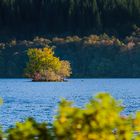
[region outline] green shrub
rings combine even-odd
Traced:
[[[8,139],[11,140],[32,140],[37,139],[42,140],[46,140],[50,139],[49,136],[50,138],[47,127],[45,126],[48,126],[44,123],[38,123],[34,120],[30,118],[28,119],[23,123],[17,123],[15,127],[8,130]]]
[[[71,73],[71,69],[70,64],[68,61],[60,61],[60,59],[54,56],[54,51],[48,46],[44,47],[46,48],[40,49],[29,49],[27,53],[29,58],[29,63],[28,61],[27,66],[25,70],[25,75],[33,79],[33,81],[62,81],[65,79],[63,78],[69,77]]]
[[[63,101],[61,103],[59,107],[59,109],[56,121],[54,123],[55,132],[58,139],[64,140],[68,139],[69,140],[115,140],[119,139],[120,140],[126,139],[128,140],[131,136],[132,138],[131,132],[133,132],[131,119],[128,118],[124,119],[120,115],[121,110],[122,112],[122,106],[121,108],[120,102],[115,101],[109,94],[98,94],[95,99],[93,99],[83,108],[73,107],[71,102]],[[121,131],[122,127],[124,132],[122,134]],[[112,133],[116,131],[116,133]]]

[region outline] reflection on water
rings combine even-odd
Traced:
[[[22,121],[26,118],[30,116],[30,117],[34,117],[37,121],[52,121],[53,117],[56,112],[58,103],[60,102],[61,98],[65,98],[68,100],[74,101],[75,105],[82,107],[86,103],[87,103],[90,98],[99,92],[107,92],[111,93],[114,98],[123,100],[123,103],[126,108],[124,113],[127,114],[137,111],[135,110],[140,110],[140,79],[71,79],[66,82],[58,82],[53,83],[41,82],[30,82],[30,79],[0,79],[0,96],[3,98],[4,102],[0,109],[0,123],[6,128],[13,125],[16,121]]]

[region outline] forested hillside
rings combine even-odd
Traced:
[[[23,77],[24,69],[28,60],[27,55],[27,50],[30,48],[42,48],[46,45],[54,48],[55,55],[59,57],[63,60],[67,60],[71,63],[73,75],[71,76],[76,77],[131,77],[140,77],[140,30],[138,27],[135,32],[133,32],[131,36],[127,37],[122,41],[114,37],[110,37],[105,34],[99,36],[95,35],[86,36],[81,38],[77,36],[68,36],[64,38],[57,37],[49,39],[45,38],[36,37],[31,41],[24,40],[20,41],[13,40],[9,42],[0,44],[0,77]]]
[[[55,46],[54,48],[55,54],[63,60],[68,60],[71,64],[73,72],[73,77],[140,77],[140,29],[138,28],[140,25],[140,0],[0,0],[0,43],[0,67],[0,77],[22,77],[23,75],[25,66],[28,59],[26,53],[29,48],[42,48],[46,45],[51,47]],[[132,34],[134,30],[136,31]]]
[[[101,33],[105,32],[111,35],[115,35],[119,37],[123,37],[129,34],[132,30],[132,26],[136,24],[136,25],[140,25],[140,0],[0,0],[0,39],[3,40],[11,38],[17,38],[21,39],[30,38],[37,35],[56,34],[66,35],[67,34],[72,34],[70,35],[77,34],[82,35],[94,33]]]

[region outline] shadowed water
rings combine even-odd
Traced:
[[[61,98],[65,98],[68,100],[74,101],[75,105],[83,107],[85,103],[87,103],[92,96],[99,92],[107,92],[111,93],[111,95],[117,99],[123,100],[125,107],[126,107],[124,113],[127,114],[135,112],[136,110],[140,110],[140,79],[69,79],[68,82],[54,82],[56,83],[50,82],[51,83],[43,82],[31,82],[30,79],[0,79],[0,96],[3,98],[4,102],[0,109],[0,124],[5,128],[12,126],[15,122],[19,121],[23,121],[26,117],[34,117],[38,121],[52,121],[53,117],[56,112],[57,106],[61,99]]]

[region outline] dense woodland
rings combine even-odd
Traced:
[[[76,34],[79,35],[83,35],[94,33],[99,34],[105,32],[110,35],[114,35],[118,37],[123,37],[130,33],[132,30],[133,25],[140,26],[140,0],[0,0],[0,39],[3,40],[14,38],[21,39],[28,39],[34,36],[39,35],[51,35],[57,34],[66,35],[70,34],[72,35]]]
[[[30,41],[25,40],[19,41],[13,40],[9,42],[0,44],[0,77],[22,77],[24,72],[24,68],[26,67],[26,63],[28,62],[27,51],[30,48],[42,48],[47,45],[53,47],[56,56],[57,56],[62,60],[67,60],[71,63],[72,71],[72,77],[140,77],[140,30],[138,27],[135,32],[133,32],[131,36],[127,37],[122,41],[114,37],[110,37],[105,34],[99,36],[95,35],[91,35],[83,37],[73,36],[68,36],[64,38],[56,37],[50,39],[37,37]]]
[[[30,48],[42,48],[47,45],[54,48],[55,54],[63,60],[67,60],[71,63],[72,69],[72,77],[140,77],[140,29],[138,28],[140,25],[140,0],[0,0],[0,71],[0,77],[23,77],[24,69],[28,60],[27,51]]]

